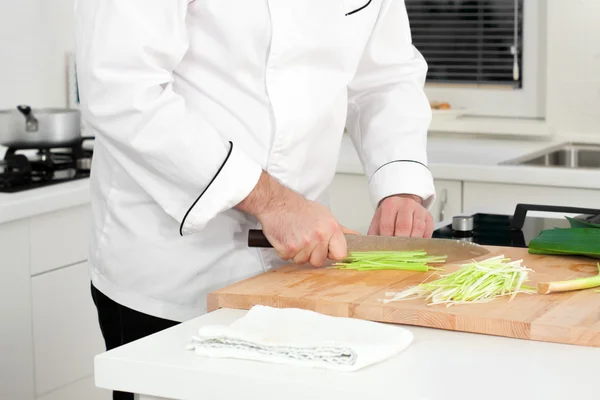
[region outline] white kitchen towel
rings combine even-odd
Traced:
[[[389,358],[401,352],[411,344],[413,339],[412,333],[405,328],[351,318],[333,317],[302,309],[286,308],[281,309],[264,306],[254,306],[246,315],[229,325],[215,325],[201,327],[188,348],[200,356],[222,358],[234,358],[346,371],[354,371]]]

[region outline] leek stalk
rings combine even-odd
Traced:
[[[538,283],[538,293],[542,294],[546,294],[579,290],[588,289],[598,287],[600,287],[600,263],[598,263],[598,275],[590,277],[562,281],[548,282],[542,282]]]

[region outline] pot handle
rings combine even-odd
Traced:
[[[20,105],[16,108],[25,116],[26,120],[26,131],[29,132],[37,132],[38,130],[38,121],[34,116],[32,112],[31,107],[23,105]]]

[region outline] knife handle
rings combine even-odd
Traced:
[[[248,247],[269,248],[273,247],[264,234],[262,230],[249,229],[248,238]]]

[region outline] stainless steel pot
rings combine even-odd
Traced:
[[[81,138],[80,111],[73,109],[48,108],[36,109],[24,105],[12,110],[0,110],[0,145],[16,148],[33,148],[56,147],[67,145]]]

